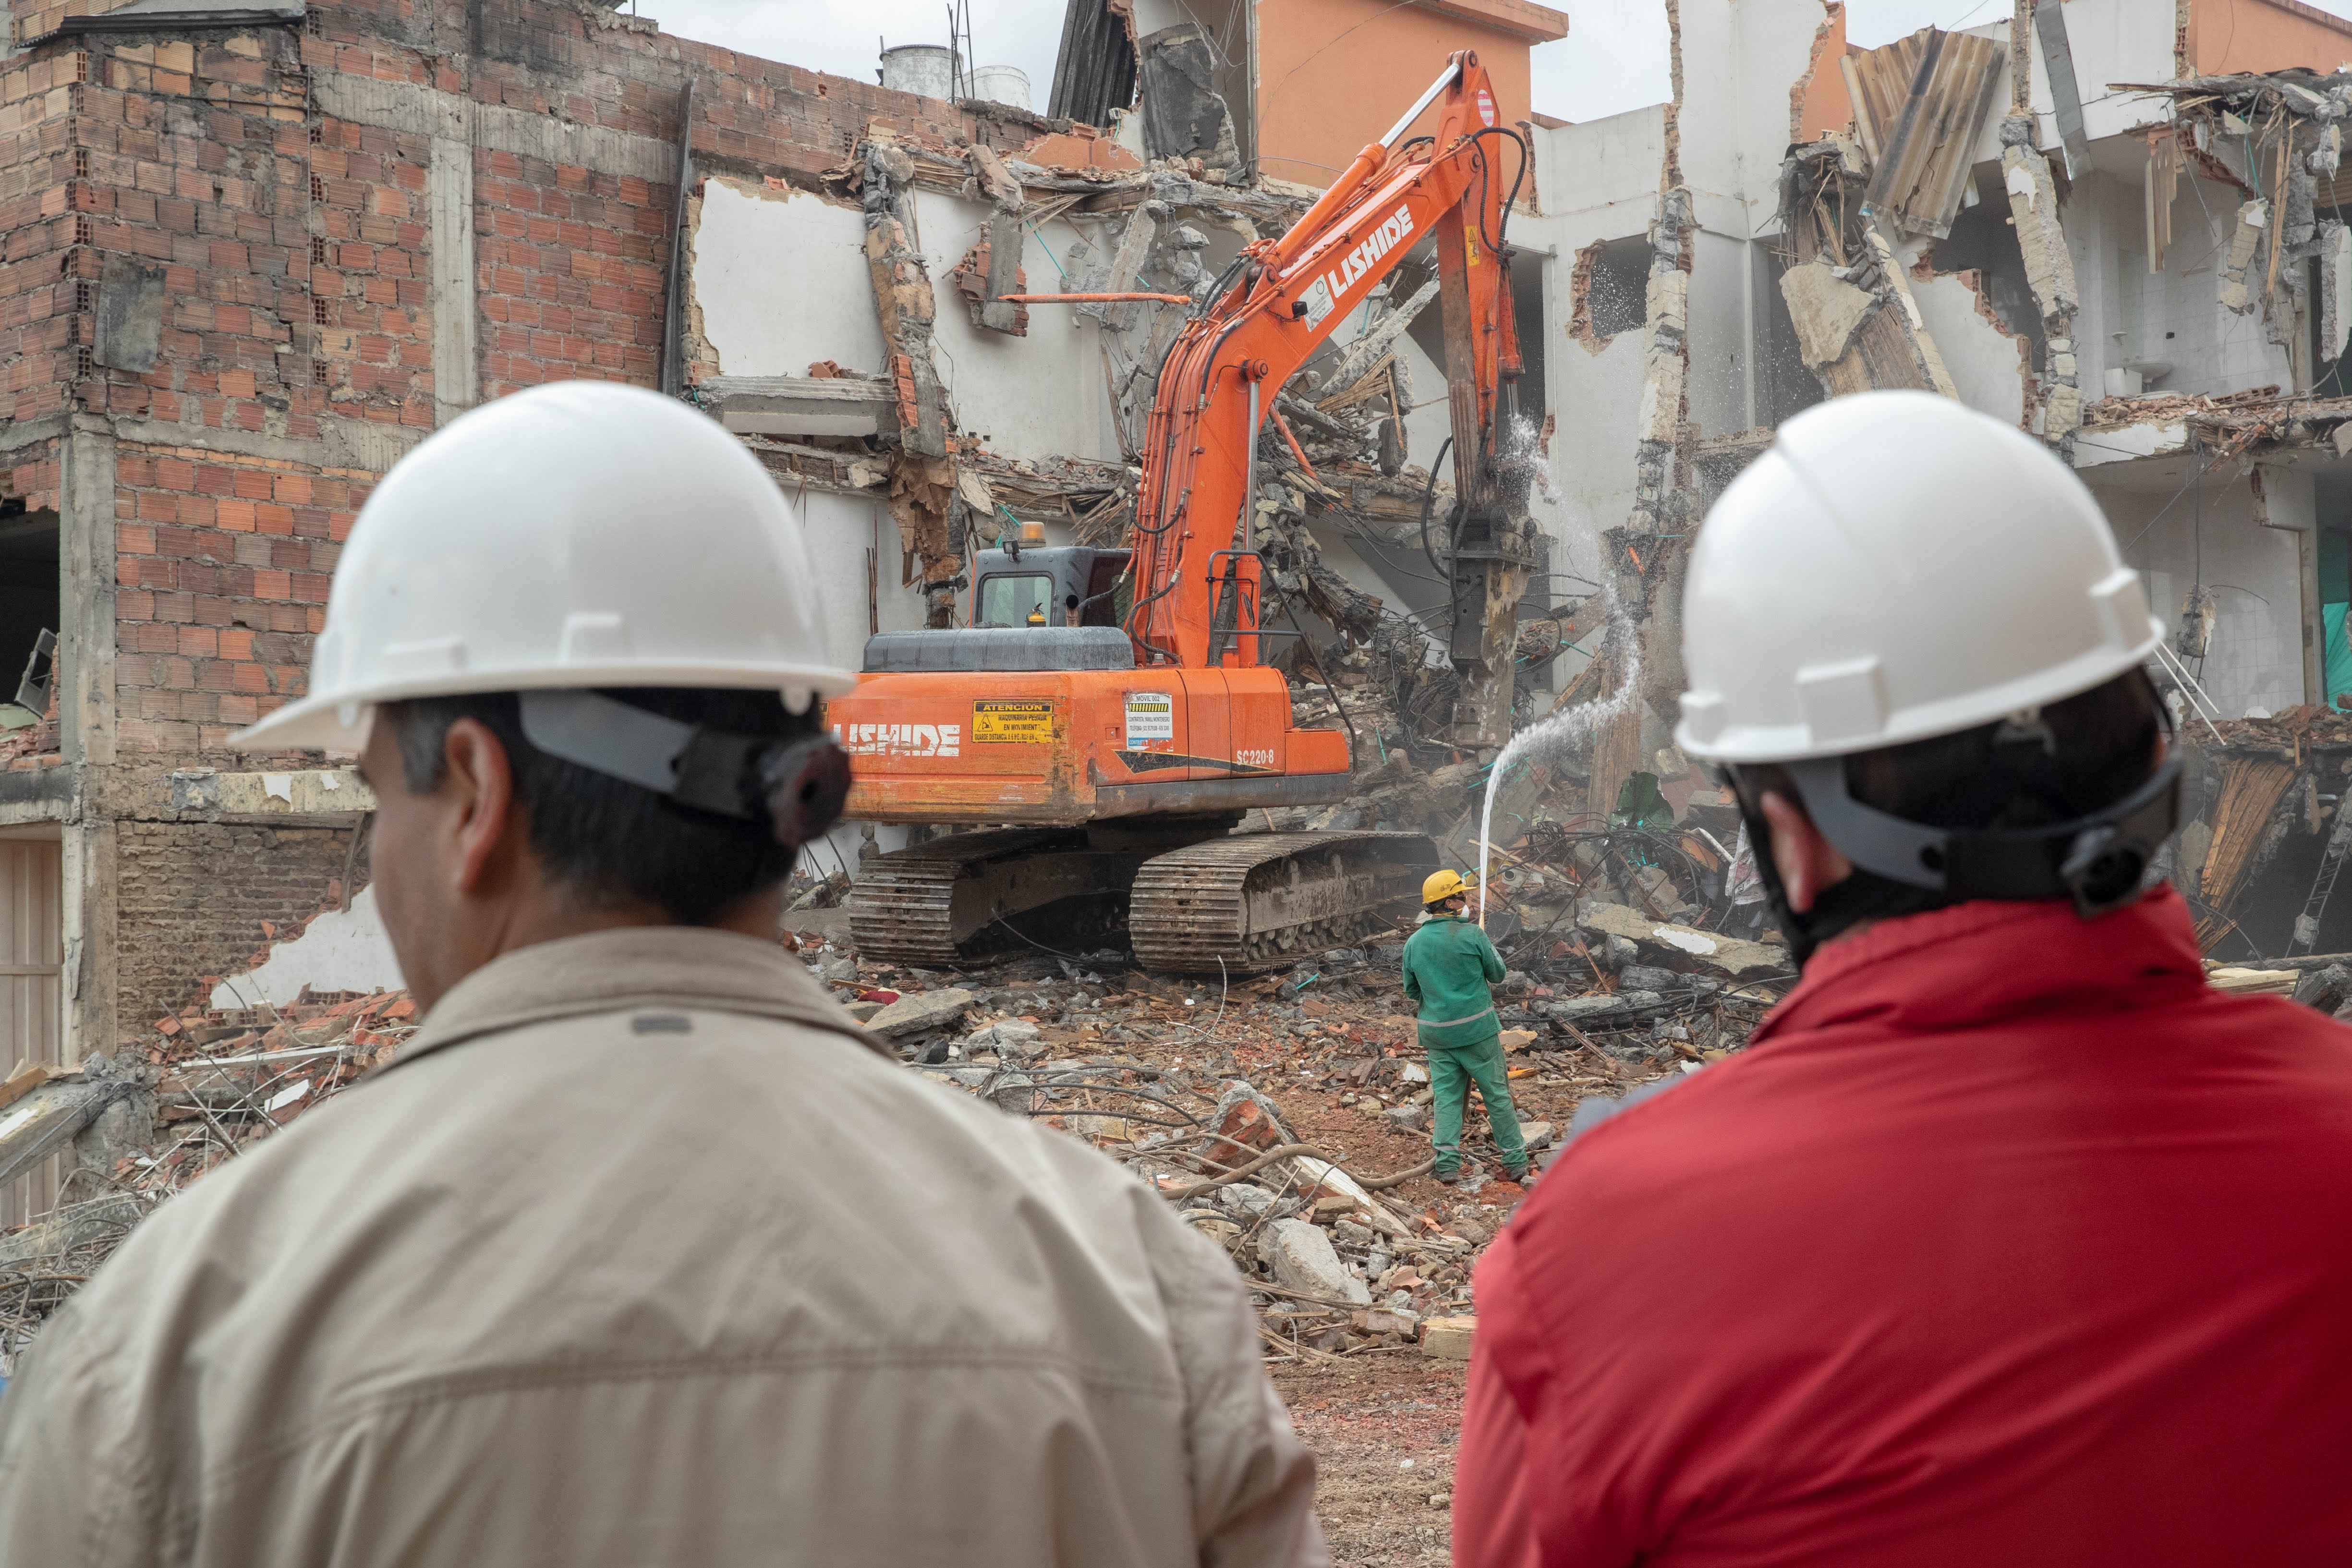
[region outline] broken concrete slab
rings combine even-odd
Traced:
[[[0,1114],[0,1186],[14,1180],[77,1135],[111,1104],[132,1092],[130,1083],[70,1080],[48,1084],[29,1093]]]
[[[1651,920],[1622,905],[1601,905],[1584,914],[1581,922],[1586,931],[1626,939],[1650,949],[1654,956],[1661,952],[1682,955],[1737,981],[1788,973],[1793,966],[1786,947],[1747,941]]]
[[[871,436],[898,430],[898,393],[890,380],[850,376],[801,377],[720,376],[705,378],[697,388],[726,429],[741,434],[821,436]]]
[[[1278,1200],[1275,1194],[1263,1186],[1249,1182],[1236,1182],[1220,1190],[1222,1203],[1231,1212],[1255,1219],[1275,1206]]]
[[[959,1043],[965,1055],[987,1050],[1008,1056],[1028,1056],[1035,1053],[1040,1034],[1038,1026],[1017,1019],[1004,1019],[978,1028]]]
[[[1612,994],[1597,994],[1538,1005],[1544,1016],[1574,1026],[1580,1027],[1615,1022],[1631,1022],[1642,1014],[1659,1005],[1663,999],[1658,993],[1634,990]]]
[[[1188,21],[1153,33],[1139,40],[1143,133],[1150,156],[1184,161],[1197,157],[1205,170],[1232,170],[1240,162],[1233,117],[1223,97],[1213,90],[1214,47],[1204,27]]]
[[[1421,1342],[1424,1355],[1433,1359],[1468,1362],[1472,1357],[1475,1328],[1475,1317],[1472,1315],[1429,1318],[1421,1323]]]
[[[2250,313],[2256,300],[2247,279],[2262,251],[2269,223],[2269,201],[2258,198],[2241,205],[2230,248],[2223,266],[2219,298],[2222,307],[2239,314]]]
[[[35,1260],[54,1258],[113,1232],[130,1230],[146,1215],[147,1205],[129,1193],[116,1193],[58,1208],[45,1219],[0,1240],[0,1270]]]
[[[50,1082],[73,1075],[72,1070],[52,1063],[28,1061],[20,1065],[0,1086],[0,1109],[12,1104]]]
[[[1291,1163],[1299,1174],[1301,1187],[1337,1195],[1365,1215],[1374,1227],[1393,1236],[1407,1237],[1414,1232],[1349,1173],[1328,1161],[1310,1155],[1295,1156]]]
[[[1277,1283],[1295,1291],[1368,1308],[1372,1300],[1368,1286],[1342,1265],[1328,1235],[1319,1227],[1300,1218],[1272,1221],[1262,1234],[1258,1245],[1259,1258],[1269,1268]]]
[[[972,1001],[972,993],[961,988],[949,988],[904,995],[866,1020],[866,1027],[887,1037],[900,1038],[960,1022]]]
[[[1837,276],[1838,269],[1824,262],[1811,262],[1790,267],[1780,283],[1796,333],[1801,359],[1817,374],[1844,354],[1855,332],[1880,303],[1876,296]]]

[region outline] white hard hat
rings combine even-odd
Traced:
[[[2122,563],[2109,527],[2092,494],[2053,453],[2016,428],[1933,393],[1894,391],[1852,395],[1806,411],[1781,426],[1773,445],[1738,477],[1710,510],[1689,561],[1682,615],[1688,689],[1675,739],[1687,755],[1721,763],[1785,762],[1858,752],[1963,731],[2091,689],[2140,664],[2162,637],[2137,574]]]
[[[617,384],[574,381],[520,392],[463,416],[400,460],[368,499],[334,573],[324,628],[315,643],[308,693],[230,739],[236,748],[360,748],[373,703],[456,693],[604,687],[776,689],[794,712],[856,682],[825,657],[812,569],[797,522],[777,485],[739,441],[709,418],[672,398]]]

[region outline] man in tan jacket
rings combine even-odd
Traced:
[[[358,747],[378,803],[372,861],[379,910],[427,1024],[393,1065],[217,1172],[152,1217],[37,1342],[0,1406],[0,1563],[15,1565],[688,1565],[860,1563],[1288,1564],[1327,1561],[1311,1511],[1313,1470],[1260,1366],[1250,1311],[1231,1265],[1149,1191],[1087,1148],[903,1072],[772,939],[793,853],[837,813],[847,773],[813,701],[849,682],[824,658],[806,559],[780,493],[740,445],[680,404],[626,389],[574,383],[519,395],[461,418],[404,461],[373,496],[339,567],[307,697],[247,732],[248,745]]]

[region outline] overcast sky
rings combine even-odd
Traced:
[[[947,42],[947,0],[631,0],[636,8],[675,34],[837,74],[873,79],[880,44]],[[1534,51],[1534,108],[1562,118],[1584,121],[1663,100],[1667,97],[1666,34],[1662,0],[1548,0],[1571,16],[1570,37]],[[1045,109],[1066,0],[970,0],[973,50],[981,63],[1018,66],[1031,78],[1034,108]],[[2011,0],[1850,0],[1848,37],[1854,45],[1875,47],[1925,26],[1978,26],[2009,13]],[[2352,0],[2310,0],[2321,9],[2352,17]]]

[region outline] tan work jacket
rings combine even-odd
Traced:
[[[206,1178],[152,1216],[36,1342],[0,1405],[0,1563],[25,1568],[522,1565],[729,1568],[736,1564],[1291,1564],[1328,1561],[1311,1510],[1314,1471],[1263,1371],[1246,1300],[1229,1262],[1148,1190],[1090,1148],[916,1077],[881,1058],[789,953],[744,936],[661,927],[590,934],[510,953],[454,988],[397,1062]]]

